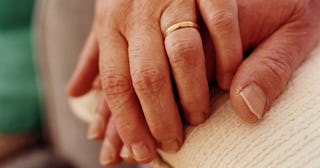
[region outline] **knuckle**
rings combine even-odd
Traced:
[[[159,93],[159,92],[165,83],[165,78],[164,71],[163,71],[159,68],[146,68],[146,67],[134,71],[132,74],[133,85],[136,91],[141,93],[144,94],[148,94]]]
[[[170,61],[173,66],[178,65],[194,64],[195,62],[195,58],[194,56],[197,51],[198,48],[197,47],[192,40],[182,40],[178,41],[175,41],[168,45],[171,46],[171,52]]]
[[[145,53],[144,44],[145,44],[149,43],[148,39],[142,36],[134,36],[136,37],[129,39],[132,40],[131,44],[129,46],[128,50],[129,54],[129,56],[133,58],[137,58],[141,57],[142,53]],[[130,43],[130,41],[128,42]]]
[[[267,56],[263,58],[261,62],[267,69],[271,74],[275,80],[275,81],[279,81],[282,85],[283,87],[287,82],[293,71],[292,61],[291,58],[292,56],[288,55],[290,54],[284,50],[273,50],[275,51],[271,54],[275,56]]]
[[[222,11],[218,11],[209,16],[208,21],[209,21],[209,25],[217,31],[222,32],[229,32],[229,31],[234,29],[235,19],[235,17],[233,13],[229,12]]]
[[[158,25],[156,24],[157,18],[156,19],[153,15],[149,15],[147,14],[144,16],[140,13],[136,14],[133,14],[126,17],[123,22],[123,29],[122,27],[124,34],[125,34],[129,36],[133,36],[137,33],[136,30],[141,30],[141,32],[154,32],[158,33],[158,29],[159,29]],[[146,36],[145,36],[140,37],[145,39],[148,37]]]
[[[110,97],[114,97],[123,95],[129,93],[131,90],[131,84],[130,77],[127,75],[120,74],[114,70],[110,70],[110,69],[101,73],[101,81],[103,84],[103,89],[106,95]]]

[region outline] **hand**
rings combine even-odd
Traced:
[[[247,2],[238,0],[241,36],[244,52],[255,49],[253,53],[248,54],[250,56],[241,66],[232,84],[231,95],[232,102],[238,114],[244,119],[250,122],[256,121],[259,114],[255,115],[251,113],[253,108],[248,108],[243,98],[247,94],[240,94],[246,83],[255,82],[260,85],[260,87],[279,86],[278,78],[283,80],[282,87],[274,87],[274,90],[266,90],[274,97],[269,97],[268,104],[270,104],[282,90],[291,73],[305,57],[317,40],[319,33],[319,26],[316,18],[320,15],[317,11],[320,5],[313,1],[304,1],[304,3],[299,3],[291,1],[280,3],[271,1],[267,3],[263,1]],[[224,27],[230,25],[231,21],[230,13],[219,10],[215,13],[210,10],[211,6],[203,2],[211,3],[208,1],[202,1],[199,6],[205,21],[210,29],[212,25]],[[277,75],[276,66],[271,66],[268,64],[276,64],[287,58],[281,54],[291,52],[290,48],[293,48],[294,55],[289,55],[287,63],[291,62],[292,57],[296,57],[297,60],[292,69],[283,75]],[[207,74],[212,74],[213,66],[209,62],[207,68],[210,72]],[[207,61],[213,56],[206,51]],[[298,53],[294,46],[298,46],[302,51]],[[302,37],[300,32],[305,32],[305,36]],[[269,13],[269,9],[274,9],[273,13]],[[256,11],[260,11],[259,15],[254,15]],[[265,78],[259,76],[260,72],[262,74]],[[247,71],[251,72],[252,75],[248,75]],[[264,108],[262,114],[268,109]],[[210,24],[212,19],[214,24]],[[247,98],[247,103],[251,102]],[[205,43],[205,46],[211,46]],[[276,53],[271,55],[267,53]],[[301,38],[303,40],[298,43]],[[281,17],[276,17],[280,14]],[[304,27],[304,24],[309,25]],[[270,46],[268,47],[261,47],[263,46]],[[292,43],[297,45],[291,45]],[[273,72],[272,68],[275,68]]]
[[[320,1],[314,0],[284,0],[280,1],[272,0],[267,1],[261,0],[250,1],[242,0],[238,0],[239,16],[239,20],[243,49],[249,55],[247,59],[243,61],[234,77],[231,87],[230,94],[232,104],[237,114],[246,121],[251,122],[256,122],[267,112],[270,106],[285,88],[294,71],[309,54],[316,44],[320,37]]]
[[[196,4],[194,0],[182,1],[131,1],[123,0],[119,1],[97,1],[97,10],[94,26],[75,74],[69,85],[69,96],[79,96],[91,89],[92,80],[96,77],[99,70],[106,101],[111,111],[118,132],[125,145],[138,162],[149,162],[154,156],[157,145],[166,152],[176,152],[183,143],[183,131],[178,109],[178,105],[181,105],[184,116],[189,123],[198,124],[204,121],[208,115],[209,99],[208,83],[206,75],[205,60],[200,34],[195,28],[186,28],[171,33],[163,40],[163,33],[170,25],[182,21],[190,21],[197,22]],[[221,73],[227,72],[229,83],[224,78],[223,85],[230,85],[231,78],[229,73],[233,74],[241,60],[241,43],[227,48],[231,51],[236,53],[218,54],[224,60],[229,60],[228,56],[232,56],[225,66],[219,66],[224,68]],[[236,38],[241,42],[237,22],[231,27],[236,33]],[[179,101],[175,101],[173,90],[174,85],[177,89]],[[222,35],[218,38],[225,42],[235,40],[226,38]],[[170,80],[172,75],[174,82]],[[100,66],[98,70],[98,61]]]

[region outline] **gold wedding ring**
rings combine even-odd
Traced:
[[[182,21],[184,22],[180,22],[173,25],[169,27],[168,28],[164,33],[164,38],[169,34],[177,30],[184,28],[194,28],[199,29],[199,28],[198,24],[191,21]]]

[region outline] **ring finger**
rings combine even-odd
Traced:
[[[165,45],[173,75],[178,91],[179,98],[186,120],[192,124],[199,124],[207,118],[209,105],[209,91],[206,73],[205,58],[201,37],[199,32],[195,26],[197,22],[196,4],[194,0],[188,0],[181,2],[173,1],[163,14],[161,20],[161,26],[164,33],[165,31]],[[166,33],[167,31],[175,26],[181,27],[167,34]]]

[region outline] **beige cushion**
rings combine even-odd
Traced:
[[[255,124],[248,124],[235,115],[228,96],[226,93],[216,95],[212,102],[211,110],[213,114],[204,124],[196,127],[188,127],[186,130],[186,140],[181,150],[175,154],[167,154],[160,151],[162,161],[158,158],[154,165],[155,167],[164,168],[169,166],[179,168],[190,168],[233,167],[242,168],[255,167],[259,168],[266,167],[320,167],[320,77],[319,73],[320,69],[320,45],[294,74],[286,89],[283,93],[273,105],[262,121]],[[86,107],[84,102],[95,102],[96,93],[92,93],[85,97],[71,101],[72,106],[76,113],[85,120],[90,120],[90,115],[85,118],[83,113],[87,112],[92,113],[93,103],[88,103]],[[77,110],[77,106],[82,108],[82,110]]]

